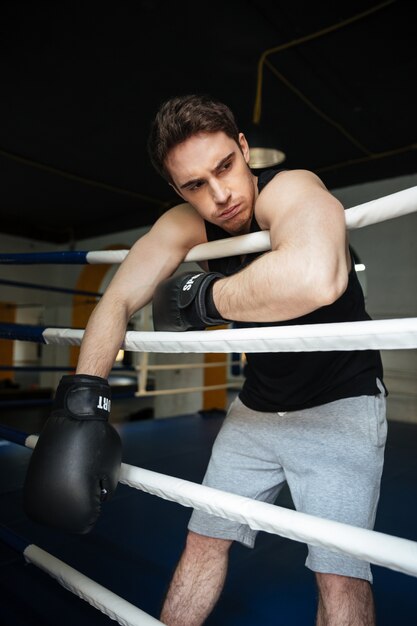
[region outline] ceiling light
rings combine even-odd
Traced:
[[[252,169],[259,169],[271,167],[281,163],[286,159],[285,153],[277,148],[272,141],[267,133],[254,123],[246,136],[250,150],[250,159],[249,164]]]

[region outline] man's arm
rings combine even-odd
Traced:
[[[204,222],[190,205],[182,204],[171,209],[158,220],[149,232],[136,242],[121,265],[89,319],[83,339],[76,372],[80,374],[88,374],[107,378],[112,367],[123,340],[129,318],[152,299],[155,288],[159,282],[171,275],[178,267],[192,247],[206,241]]]
[[[269,229],[271,238],[271,252],[266,253],[239,273],[215,282],[213,288],[213,296],[216,307],[223,318],[239,321],[271,322],[296,318],[335,301],[345,291],[348,279],[349,259],[346,228],[343,208],[339,201],[327,191],[320,179],[311,172],[298,170],[280,173],[266,186],[257,199],[255,213],[259,224],[263,230]]]
[[[113,279],[90,319],[84,337],[76,374],[62,377],[57,389],[51,413],[43,428],[29,464],[24,487],[24,504],[27,515],[35,521],[69,532],[86,533],[93,527],[101,511],[101,504],[112,496],[118,484],[122,457],[122,443],[116,429],[109,423],[111,399],[111,389],[107,379],[124,336],[129,317],[152,298],[155,286],[177,268],[190,248],[206,239],[203,221],[189,205],[179,205],[166,213],[147,234],[135,244]]]

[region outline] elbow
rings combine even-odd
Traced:
[[[313,283],[313,298],[317,308],[330,305],[337,301],[346,291],[348,284],[348,273],[345,268],[331,274],[323,275]]]

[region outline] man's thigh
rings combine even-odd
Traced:
[[[373,528],[378,504],[387,430],[384,394],[376,396],[363,396],[341,400],[293,415],[291,423],[287,422],[286,449],[282,450],[281,459],[296,508],[312,515],[368,529]],[[361,578],[372,581],[369,563],[322,548],[310,546],[306,565],[314,571]]]
[[[214,444],[209,464],[202,484],[227,492],[237,494],[261,501],[274,502],[285,480],[285,475],[277,457],[275,447],[278,434],[276,414],[270,413],[260,413],[249,409],[237,398],[232,404],[221,430]],[[225,519],[199,511],[194,511],[190,520],[189,529],[200,534],[218,538],[237,540],[249,547],[253,546],[257,532],[251,529],[245,524]]]

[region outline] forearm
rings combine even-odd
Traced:
[[[85,331],[82,343],[76,371],[77,374],[88,374],[108,378],[124,338],[128,321],[127,309],[123,304],[115,302],[109,303],[102,299],[91,315]]]
[[[236,321],[253,322],[271,322],[292,319],[305,315],[337,299],[345,290],[347,276],[345,268],[335,266],[333,271],[321,265],[320,261],[296,252],[294,248],[284,248],[265,254],[239,273],[215,282],[213,288],[214,303],[223,318]]]

